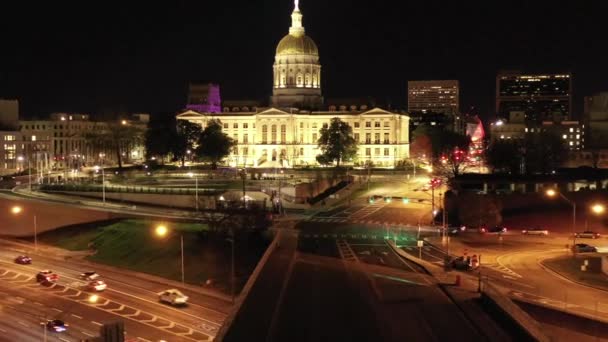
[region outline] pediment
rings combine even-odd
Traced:
[[[201,118],[205,117],[205,115],[195,111],[191,110],[188,110],[181,113],[176,116],[177,119],[196,118]]]
[[[258,113],[257,114],[258,116],[262,115],[291,115],[291,114],[282,110],[272,107]]]

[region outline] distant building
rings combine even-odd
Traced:
[[[583,122],[586,126],[586,131],[589,144],[599,148],[608,148],[608,92],[602,92],[590,97],[585,97],[585,109],[583,115]]]
[[[525,122],[530,125],[541,125],[544,120],[559,121],[572,119],[572,81],[570,73],[554,74],[523,74],[517,71],[499,73],[496,78],[496,114],[498,118],[508,118],[511,112],[525,112]]]
[[[19,105],[18,100],[10,99],[0,99],[0,130],[5,129],[9,130],[14,129],[18,126],[19,114]]]
[[[527,128],[525,121],[525,112],[511,111],[507,121],[507,119],[500,119],[490,124],[490,137],[492,141],[499,139],[516,140],[522,140],[525,138],[525,134],[529,132],[533,133],[535,130],[540,131],[538,128]]]
[[[237,112],[246,112],[257,111],[257,109],[263,107],[259,101],[253,100],[227,100],[222,103],[222,113]]]
[[[454,120],[455,116],[443,113],[439,113],[430,111],[428,112],[411,112],[407,114],[410,116],[410,134],[420,126],[423,125],[431,127],[435,127],[444,130],[453,130],[454,126]],[[459,133],[464,134],[464,130]]]
[[[21,133],[18,131],[4,131],[0,130],[0,140],[2,145],[0,145],[0,175],[10,174],[15,173],[23,169],[22,158],[18,158],[22,155],[23,145],[21,141]]]
[[[424,113],[429,112],[455,115],[459,114],[459,81],[455,80],[431,80],[427,81],[408,81],[408,113],[417,112]]]
[[[563,121],[559,122],[547,121],[542,122],[542,130],[545,131],[552,132],[557,135],[563,140],[565,149],[572,151],[578,151],[584,149],[585,140],[585,136],[583,126],[579,121]]]
[[[216,84],[210,83],[198,84],[200,83],[190,83],[189,86],[187,104],[185,108],[201,112],[217,113],[221,112],[221,105],[220,86]]]

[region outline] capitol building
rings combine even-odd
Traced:
[[[297,0],[292,15],[292,24],[287,35],[278,43],[273,68],[273,90],[268,107],[246,107],[193,106],[177,115],[177,119],[190,121],[205,127],[208,121],[219,118],[223,126],[223,131],[237,143],[225,162],[232,166],[263,167],[287,167],[313,165],[317,164],[316,157],[320,152],[317,143],[321,128],[328,125],[332,118],[338,117],[352,127],[354,137],[358,144],[358,155],[352,163],[360,165],[371,163],[376,166],[392,167],[400,161],[409,158],[409,116],[378,108],[369,108],[364,105],[325,106],[322,94],[322,76],[319,51],[314,41],[306,35],[302,20],[303,16]]]

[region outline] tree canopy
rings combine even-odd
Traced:
[[[515,141],[509,140],[497,139],[491,143],[485,153],[485,161],[493,172],[506,172],[515,174],[519,172],[522,155],[521,152],[521,144]]]
[[[335,162],[337,167],[339,167],[341,162],[351,160],[357,155],[357,143],[353,137],[352,128],[347,123],[336,117],[335,116],[327,127],[323,127],[320,131],[320,137],[318,140],[318,146],[321,150],[321,154],[317,155],[317,160],[322,164],[330,164]]]
[[[236,144],[229,136],[222,132],[222,125],[220,119],[213,119],[208,122],[206,127],[203,130],[198,140],[198,144],[196,151],[197,156],[206,161],[210,162],[212,166],[212,169],[216,169],[219,162],[230,154],[230,150]]]

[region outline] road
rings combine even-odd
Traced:
[[[304,341],[337,340],[360,341],[447,340],[457,336],[465,340],[484,340],[480,334],[441,290],[434,279],[427,275],[420,267],[397,256],[387,245],[382,235],[350,238],[353,231],[361,228],[347,224],[321,224],[314,222],[298,223],[298,230],[285,228],[280,247],[271,256],[224,341],[256,340],[277,341]],[[415,241],[414,236],[408,235],[406,239]]]
[[[91,293],[84,289],[85,282],[79,279],[79,273],[91,269],[90,264],[70,259],[64,260],[29,252],[33,260],[32,265],[18,265],[13,262],[14,257],[24,252],[23,247],[0,240],[0,298],[2,305],[2,314],[6,315],[7,320],[0,320],[0,328],[23,337],[23,341],[40,340],[43,330],[39,328],[40,321],[49,318],[66,320],[70,326],[67,333],[55,337],[70,341],[79,341],[89,336],[98,335],[100,325],[111,320],[123,320],[128,337],[152,341],[166,340],[173,341],[211,341],[216,334],[230,308],[230,304],[224,300],[184,288],[171,282],[158,281],[148,278],[143,279],[131,272],[103,267],[97,270],[108,285],[108,289],[98,294],[97,302],[89,303]],[[177,287],[190,297],[189,304],[182,308],[175,308],[158,302],[158,293],[170,287]],[[45,286],[35,282],[35,274],[42,269],[50,269],[60,276],[56,284]],[[15,310],[19,311],[15,317],[11,313]]]

